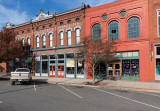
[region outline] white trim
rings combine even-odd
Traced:
[[[46,37],[46,33],[42,33],[41,36],[41,38],[44,34]]]
[[[75,26],[74,28],[74,32],[78,27],[81,31],[81,26]]]
[[[54,33],[50,31],[48,34],[48,38],[50,34],[54,35],[52,34]]]
[[[66,32],[69,30],[71,30],[72,33],[72,28],[68,28],[67,27]]]
[[[31,37],[29,36],[27,36],[26,39],[30,38],[31,41]]]
[[[22,37],[21,40],[24,39],[25,42],[25,37]]]
[[[58,35],[61,31],[62,32],[64,33],[64,29],[60,29],[58,32]]]
[[[40,37],[40,35],[38,34],[36,34],[35,37],[36,40],[36,37]]]
[[[159,16],[160,9],[158,9],[157,12],[157,36],[160,37],[160,30],[159,23],[160,25],[159,20],[160,14]]]

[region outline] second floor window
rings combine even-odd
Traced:
[[[71,30],[68,30],[67,33],[67,45],[71,45]]]
[[[39,36],[37,36],[36,39],[36,47],[38,50],[39,46]]]
[[[114,40],[119,40],[119,23],[117,21],[113,21],[109,23],[108,28],[108,37],[109,41]]]
[[[93,24],[92,31],[92,40],[97,41],[97,40],[101,40],[101,25],[99,24],[95,24],[94,26]]]
[[[62,30],[59,34],[60,44],[61,47],[63,44],[63,32]]]
[[[157,17],[158,21],[158,25],[157,23],[158,27],[158,37],[160,37],[160,10],[158,10],[157,13],[158,19]]]
[[[45,48],[46,44],[46,36],[44,35],[42,35],[42,48]]]
[[[51,32],[49,35],[49,46],[52,47],[53,45],[53,34]]]
[[[25,40],[26,39],[22,38],[22,43],[23,47],[25,44]]]
[[[75,37],[76,41],[76,44],[79,44],[80,42],[80,29],[78,27],[75,31],[75,35],[76,39]]]
[[[140,22],[139,18],[135,17],[133,17],[129,19],[127,23],[127,35],[128,39],[135,38],[139,38],[140,36]]]
[[[30,38],[28,36],[27,41],[27,45],[30,45]]]

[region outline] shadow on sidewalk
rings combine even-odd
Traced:
[[[92,82],[94,81],[90,82],[84,82],[84,85],[92,85],[96,86],[100,85],[100,84],[103,80],[104,79],[99,79],[95,81],[95,83]]]

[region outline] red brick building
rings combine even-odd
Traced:
[[[91,34],[95,36],[97,34],[96,29],[99,28],[103,29],[100,36],[102,40],[110,41],[114,40],[118,42],[117,52],[117,56],[119,56],[119,60],[111,62],[107,66],[107,77],[112,76],[119,77],[123,80],[129,80],[142,81],[146,82],[149,81],[160,80],[160,53],[159,39],[160,35],[160,0],[120,0],[118,1],[103,5],[87,9],[86,12],[86,36]],[[89,79],[93,77],[87,76]],[[93,36],[92,39],[96,39]]]
[[[61,77],[76,78],[86,78],[85,63],[86,62],[83,62],[81,58],[75,59],[74,55],[75,56],[78,56],[79,54],[77,50],[77,47],[82,46],[79,44],[85,35],[85,9],[89,7],[83,3],[80,7],[60,13],[53,12],[52,14],[47,13],[46,15],[41,8],[40,13],[38,16],[37,14],[35,19],[32,19],[28,22],[14,26],[12,26],[13,30],[17,33],[17,37],[15,38],[22,40],[23,43],[27,42],[31,47],[30,51],[34,54],[27,57],[26,56],[26,60],[20,60],[24,63],[24,66],[28,67],[32,70],[34,75],[37,76]],[[10,26],[9,22],[7,26]]]

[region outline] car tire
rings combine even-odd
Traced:
[[[15,85],[15,81],[11,81],[11,85]]]

